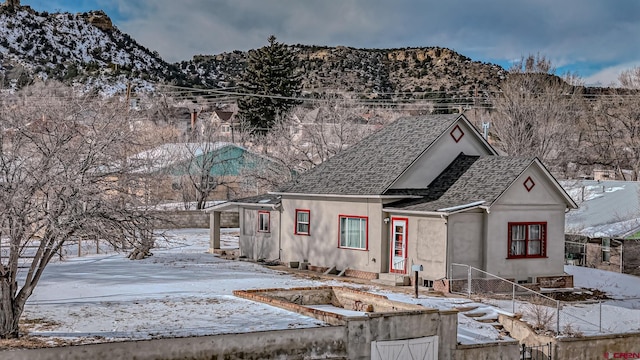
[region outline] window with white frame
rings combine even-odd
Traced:
[[[258,232],[270,232],[270,212],[266,211],[259,211],[258,214]]]
[[[296,221],[295,234],[300,235],[310,235],[310,210],[296,209]]]
[[[368,219],[367,217],[353,216],[339,215],[339,247],[344,248],[348,248],[366,250],[368,245],[368,232],[367,225]]]
[[[541,257],[546,257],[546,223],[509,223],[508,226],[509,230],[508,253],[508,258],[525,258],[530,257],[534,258]]]

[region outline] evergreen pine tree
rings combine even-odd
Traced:
[[[299,103],[295,98],[299,96],[301,91],[301,81],[296,72],[297,62],[294,54],[283,44],[276,41],[276,37],[272,35],[268,39],[269,45],[249,52],[246,68],[242,76],[240,85],[242,92],[248,94],[238,100],[239,116],[244,122],[252,128],[254,133],[264,134],[270,130],[277,118]]]

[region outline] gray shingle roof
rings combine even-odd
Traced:
[[[404,200],[387,205],[386,208],[394,208],[415,211],[432,211],[464,205],[484,200],[484,205],[491,205],[516,179],[536,158],[493,156],[470,156],[461,154],[427,187],[428,193],[422,199]]]
[[[425,116],[401,118],[388,125],[311,170],[303,174],[299,178],[283,187],[279,192],[314,194],[367,195],[380,195],[448,128],[458,119],[460,115],[432,115]]]

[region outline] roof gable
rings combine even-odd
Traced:
[[[522,182],[525,189],[523,177],[534,167],[550,186],[549,191],[558,195],[556,199],[561,198],[567,207],[572,208],[576,207],[575,203],[540,162],[537,158],[523,157],[491,156],[472,156],[460,154],[427,188],[422,194],[423,198],[403,200],[387,205],[387,209],[400,209],[404,211],[429,212],[448,212],[452,209],[461,210],[479,206],[489,207],[496,203],[516,184]],[[397,192],[399,190],[392,190],[389,194]]]
[[[287,193],[316,194],[364,195],[382,195],[396,180],[411,165],[455,122],[465,117],[458,115],[432,115],[426,116],[401,118],[388,125],[304,174],[281,189],[280,192]]]
[[[476,204],[490,205],[498,199],[521,173],[533,162],[534,158],[490,156],[472,156],[461,154],[427,187],[428,193],[421,199],[405,200],[388,205],[387,207],[413,211],[422,211],[429,212],[458,207],[470,204]]]

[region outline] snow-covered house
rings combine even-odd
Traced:
[[[238,211],[240,215],[240,252],[251,259],[278,259],[283,262],[302,261],[321,267],[335,267],[355,276],[374,278],[386,274],[408,274],[414,265],[424,266],[419,274],[425,285],[448,282],[452,264],[466,264],[502,277],[519,281],[534,281],[542,277],[564,277],[564,212],[577,206],[538,159],[500,156],[480,135],[463,115],[435,115],[399,119],[304,174],[277,192],[221,204],[211,208],[211,251],[219,246],[218,220],[221,211]]]
[[[274,161],[262,155],[254,153],[240,146],[226,142],[197,142],[195,143],[168,143],[130,156],[127,161],[131,169],[130,174],[137,177],[151,179],[153,187],[152,195],[165,200],[171,200],[181,199],[183,189],[181,181],[188,177],[200,181],[204,178],[217,184],[211,194],[214,199],[226,199],[235,197],[248,191],[254,194],[259,186],[255,179],[249,179],[245,175],[278,166]]]
[[[590,267],[611,271],[640,275],[640,182],[610,180],[606,181],[590,180],[562,182],[563,186],[572,197],[580,204],[580,209],[566,214],[566,261],[570,264]]]

